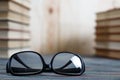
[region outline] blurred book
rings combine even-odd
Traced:
[[[113,41],[120,42],[120,33],[101,33],[99,34],[100,33],[96,34],[97,38],[96,37],[96,41]]]
[[[97,13],[97,21],[103,20],[102,21],[108,20],[112,19],[111,20],[120,18],[120,9],[111,9],[113,10],[104,11],[106,12],[101,12]]]
[[[17,13],[11,11],[7,12],[9,11],[0,11],[0,20],[10,20],[14,21],[28,24],[29,22],[29,17],[28,16]]]
[[[119,33],[120,31],[120,27],[118,26],[106,26],[102,27],[96,27],[96,32],[97,34],[108,33],[114,33],[112,34],[116,33]]]
[[[1,0],[0,3],[0,11],[8,11],[9,9],[10,12],[14,12],[15,13],[24,15],[28,16],[30,8],[30,2],[26,2],[26,0]]]
[[[30,18],[29,14],[30,8],[30,0],[0,0],[0,57],[7,57],[16,52],[22,51],[24,50],[28,50],[30,46],[29,42],[30,38],[29,23]]]
[[[108,41],[104,42],[99,42],[95,43],[97,44],[96,48],[108,49],[112,49],[113,51],[113,49],[116,50],[120,50],[120,43],[118,42],[113,42]]]
[[[7,48],[5,47],[13,48],[26,47],[28,47],[30,45],[28,41],[29,40],[23,40],[25,39],[21,40],[7,40],[3,39],[5,40],[0,40],[1,45],[0,43],[0,48]]]
[[[97,18],[96,23],[97,21],[96,32],[96,45],[95,50],[96,48],[96,54],[99,56],[113,58],[120,59],[120,9],[113,9],[108,11],[97,13]]]
[[[29,23],[25,24],[27,23],[18,22],[10,20],[0,20],[0,30],[2,29],[6,29],[10,30],[8,29],[12,30],[16,31],[16,30],[20,31],[29,32]]]
[[[120,59],[120,50],[110,49],[105,48],[107,49],[104,48],[96,48],[96,50],[97,56],[106,57],[118,59]]]
[[[29,32],[25,32],[20,30],[19,32],[19,30],[9,29],[0,29],[0,38],[4,38],[13,39],[29,39],[30,37],[30,36]]]

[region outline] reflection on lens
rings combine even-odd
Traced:
[[[77,75],[81,74],[82,68],[83,70],[82,63],[80,57],[77,56],[73,54],[69,53],[63,53],[56,55],[53,60],[52,65],[54,71],[61,74],[75,75]]]
[[[13,73],[18,74],[31,74],[36,73],[41,71],[43,67],[42,61],[39,55],[32,52],[24,52],[14,55],[11,61],[11,69]]]

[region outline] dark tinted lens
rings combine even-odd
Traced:
[[[23,52],[18,54],[17,54],[12,57],[11,62],[11,66],[10,64],[11,70],[14,74],[32,74],[37,73],[41,71],[43,67],[42,61],[39,55],[35,53],[31,52]]]
[[[52,67],[54,71],[61,74],[74,75],[78,75],[82,74],[83,69],[83,65],[81,61],[80,57],[77,56],[73,54],[69,53],[61,53],[57,55],[56,55],[53,60]]]

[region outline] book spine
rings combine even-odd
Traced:
[[[96,33],[100,34],[99,33],[101,34],[104,33],[102,34],[107,33],[113,34],[112,33],[114,34],[115,33],[120,33],[120,26],[113,26],[109,27],[111,26],[107,26],[101,27],[97,26],[96,29]]]
[[[29,32],[24,32],[12,31],[0,31],[0,38],[10,38],[15,39],[13,38],[18,39],[16,38],[20,39],[19,38],[25,39],[23,38],[28,39],[30,38],[30,36]]]
[[[4,19],[0,19],[0,23],[7,22],[7,24],[10,22],[15,23],[19,25],[25,25],[29,26],[29,23],[19,22],[14,20]]]
[[[0,0],[0,11],[8,10],[9,6],[8,8],[8,2],[6,1],[2,1]]]
[[[97,42],[120,42],[120,40],[114,39],[98,39],[100,38],[94,40]]]
[[[97,26],[119,26],[120,24],[120,18],[115,18],[117,19],[113,19],[107,20],[109,19],[105,20],[101,20],[99,21],[100,20],[96,21],[97,22]]]
[[[98,48],[111,49],[120,50],[120,43],[118,42],[97,42],[96,44],[96,48]]]
[[[97,20],[101,20],[110,19],[118,18],[119,17],[120,19],[120,14],[119,16],[120,12],[120,9],[115,9],[111,10],[103,12],[97,13]]]
[[[30,0],[11,0],[11,2],[15,3],[20,6],[22,6],[27,9],[30,10]]]
[[[120,59],[120,50],[116,50],[108,49],[96,48],[96,50],[97,56],[106,57],[117,59]]]
[[[19,14],[9,11],[10,12],[6,11],[1,11],[0,14],[0,20],[10,20],[18,22],[20,22],[28,24],[29,22],[29,16],[24,16],[26,15]]]
[[[9,2],[8,6],[9,4],[9,11],[11,11],[15,13],[23,15],[28,16],[29,12],[29,9],[24,8],[24,6],[18,5],[17,4],[13,2]]]
[[[0,48],[4,48],[9,47],[7,48],[12,48],[25,47],[29,47],[30,46],[29,41],[14,41],[8,40],[10,41],[0,41]]]

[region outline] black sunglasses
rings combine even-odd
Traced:
[[[70,52],[60,52],[53,56],[52,60],[51,60],[50,64],[46,64],[43,58],[39,53],[32,51],[23,51],[12,55],[9,60],[6,66],[6,71],[7,73],[11,73],[13,75],[20,76],[29,75],[38,74],[44,72],[52,72],[63,75],[77,76],[82,75],[85,71],[85,64],[81,56],[77,54]]]

